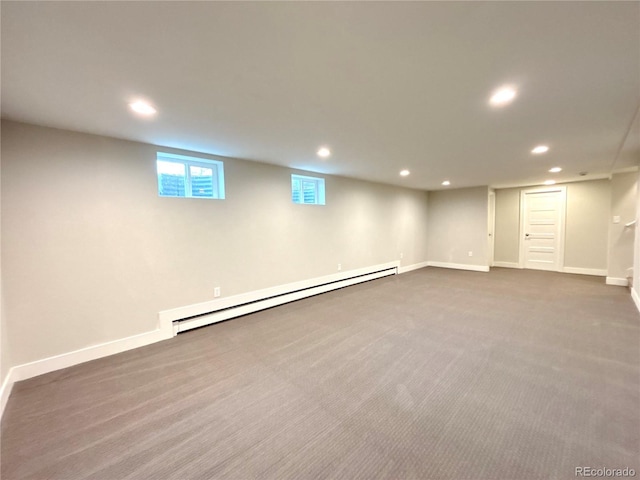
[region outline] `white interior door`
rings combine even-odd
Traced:
[[[564,236],[564,220],[566,191],[564,186],[550,189],[527,190],[522,192],[521,205],[521,218],[520,263],[523,268],[540,270],[561,271],[563,266]]]

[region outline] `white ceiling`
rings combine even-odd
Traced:
[[[479,185],[503,186],[537,184],[550,177],[562,182],[579,179],[578,172],[587,171],[590,179],[638,164],[640,157],[640,128],[632,123],[640,99],[640,2],[371,2],[224,2],[2,2],[2,114],[3,118],[180,148],[425,189],[439,189],[443,179],[451,179],[452,188]],[[514,84],[520,93],[511,105],[497,110],[487,103],[492,90],[504,84]],[[140,96],[151,101],[159,111],[153,120],[142,120],[129,112],[127,102]],[[314,155],[320,145],[329,145],[334,154],[325,161]],[[529,151],[540,143],[552,148],[546,155],[532,156]],[[565,168],[561,174],[546,173],[552,165]],[[404,179],[397,174],[405,167],[413,173]]]

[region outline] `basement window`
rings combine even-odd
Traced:
[[[223,162],[180,155],[157,152],[157,168],[158,194],[163,197],[175,197],[221,199],[225,199]]]
[[[292,202],[299,204],[306,204],[325,205],[325,181],[321,178],[291,174],[292,190]]]

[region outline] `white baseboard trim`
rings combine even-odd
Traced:
[[[0,417],[1,419],[13,387],[16,382],[89,361],[130,350],[173,337],[173,332],[164,328],[88,347],[74,351],[15,366],[10,369],[2,385],[0,392]]]
[[[429,266],[429,262],[422,262],[414,264],[405,266],[403,266],[399,267],[398,272],[400,274],[406,273],[415,270],[423,268]]]
[[[624,278],[606,277],[606,284],[609,285],[628,287],[629,285],[628,279]]]
[[[510,262],[494,261],[492,266],[497,267],[508,268],[521,269],[521,268],[518,262]]]
[[[428,261],[428,266],[444,268],[456,269],[483,272],[489,272],[490,270],[489,266],[472,265],[464,264],[449,263],[445,262],[440,262]]]
[[[568,267],[564,267],[561,271],[565,273],[576,274],[589,275],[598,276],[602,276],[606,277],[607,273],[606,269],[596,269],[584,268]]]
[[[636,291],[635,288],[632,288],[631,291],[631,296],[635,304],[635,305],[639,312],[640,312],[640,297]]]
[[[152,331],[104,343],[87,347],[70,352],[15,366],[11,369],[13,382],[16,382],[47,373],[89,361],[148,345],[165,339],[172,338],[173,334],[171,330],[162,329]]]
[[[14,368],[11,368],[7,374],[0,388],[0,419],[1,419],[6,405],[10,396],[13,386],[15,382],[14,375]]]
[[[247,293],[209,302],[187,306],[169,311],[160,312],[161,322],[166,322],[169,318],[174,323],[174,331],[178,333],[197,328],[287,303],[359,283],[396,274],[398,269],[398,261],[344,272],[337,274]],[[203,313],[192,315],[195,310]]]

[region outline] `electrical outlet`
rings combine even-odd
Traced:
[[[337,266],[337,270],[340,271],[341,271],[341,267],[342,269],[340,262]]]
[[[220,297],[221,293],[221,291],[220,287],[215,287],[214,290],[214,297]]]
[[[403,259],[403,252],[401,252],[400,255],[400,259]]]
[[[468,254],[469,257],[472,257],[473,256],[473,252],[471,251],[469,251]]]

